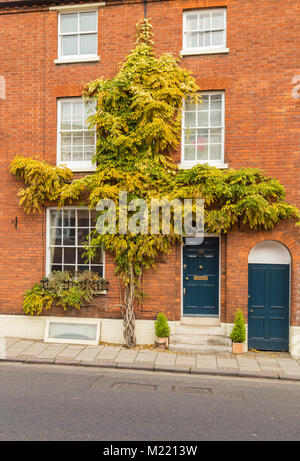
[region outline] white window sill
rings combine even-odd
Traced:
[[[96,57],[81,57],[65,58],[61,58],[54,60],[54,63],[57,64],[70,64],[75,63],[92,62],[96,62],[100,60],[100,57],[98,56],[94,56]]]
[[[192,168],[197,165],[204,165],[204,164],[221,169],[228,169],[228,164],[227,164],[220,162],[210,162],[206,161],[208,162],[185,162],[178,164],[178,167],[181,169],[188,169]]]
[[[57,166],[63,166],[68,168],[73,172],[95,172],[96,170],[96,165],[89,163],[84,163],[78,162],[78,164],[74,163],[63,162],[59,162]]]
[[[224,54],[229,53],[229,48],[206,48],[208,49],[202,48],[197,48],[193,49],[185,49],[180,51],[181,56],[197,55],[216,54]]]

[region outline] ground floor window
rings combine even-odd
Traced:
[[[103,252],[94,261],[90,260],[86,261],[84,257],[84,245],[88,238],[90,232],[95,228],[96,220],[96,211],[85,208],[64,208],[60,210],[50,208],[47,211],[47,275],[54,271],[68,271],[72,273],[85,270],[90,270],[97,273],[103,277],[104,275],[104,257]]]

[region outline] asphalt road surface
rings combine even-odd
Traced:
[[[0,441],[27,441],[31,440],[46,441],[87,441],[91,440],[106,441],[191,441],[234,440],[300,440],[300,383],[267,380],[198,376],[160,373],[67,367],[0,363]]]

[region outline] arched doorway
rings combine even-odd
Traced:
[[[289,309],[290,287],[290,271],[291,257],[289,252],[285,246],[278,242],[269,240],[257,244],[250,252],[248,260],[248,347],[260,350],[277,351],[289,351]]]

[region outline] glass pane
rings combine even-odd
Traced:
[[[84,245],[89,242],[88,241],[89,229],[87,228],[81,228],[83,229],[78,228],[78,245]]]
[[[193,102],[192,101],[190,97],[187,97],[185,101],[185,105],[184,107],[186,111],[195,111],[196,109],[196,104]]]
[[[214,110],[221,110],[222,108],[222,96],[220,95],[211,95],[211,109]]]
[[[221,160],[221,144],[214,144],[210,145],[210,159],[213,160]]]
[[[195,111],[193,112],[185,112],[184,116],[185,126],[186,127],[196,127],[196,113]]]
[[[91,266],[91,270],[96,273],[99,273],[97,274],[101,277],[103,277],[103,266]]]
[[[66,247],[64,249],[64,263],[67,264],[75,264],[76,260],[75,261],[76,255],[76,248],[72,248]]]
[[[50,268],[50,272],[58,271],[62,271],[63,270],[62,265],[51,265]]]
[[[198,130],[197,133],[197,144],[207,144],[208,142],[208,129],[206,130]]]
[[[205,26],[204,16],[203,15],[199,15],[199,29],[200,31],[204,30]]]
[[[95,149],[94,148],[89,146],[85,146],[84,149],[84,160],[90,161],[90,159],[91,161],[95,152]]]
[[[207,95],[201,95],[201,102],[198,103],[198,110],[200,111],[204,110],[208,110],[209,108],[209,96]]]
[[[184,157],[185,161],[194,161],[195,159],[196,151],[195,146],[185,146],[184,151]]]
[[[95,227],[97,218],[97,211],[93,210],[90,211],[91,215],[91,227]]]
[[[54,210],[50,210],[50,226],[53,227],[60,227],[62,222],[62,211]]]
[[[84,135],[84,145],[86,146],[90,146],[94,147],[95,145],[95,134],[94,132],[90,132],[90,133],[85,132]]]
[[[71,246],[75,245],[75,229],[72,228],[68,228],[63,230],[63,245],[71,245]]]
[[[89,227],[89,210],[78,210],[78,227]]]
[[[77,146],[73,147],[72,156],[72,161],[82,161],[83,159],[83,150],[84,150],[82,146],[80,147],[75,147]]]
[[[73,13],[71,14],[61,14],[60,19],[61,17],[61,33],[74,33],[78,32],[78,18],[77,13]]]
[[[196,130],[186,129],[185,132],[185,137],[184,141],[185,145],[190,144],[195,144],[196,142]]]
[[[80,133],[74,133],[73,136],[73,146],[76,147],[83,147],[83,132],[78,132]]]
[[[61,264],[62,262],[62,248],[60,247],[61,248],[55,247],[57,248],[52,248],[50,249],[51,265],[54,264]]]
[[[83,265],[89,264],[88,263],[85,257],[84,256],[84,251],[86,251],[82,248],[78,248],[77,251],[77,263]]]
[[[61,147],[65,148],[69,148],[71,145],[71,134],[67,133],[61,133]]]
[[[211,111],[210,116],[210,125],[213,126],[221,126],[222,122],[221,111]]]
[[[68,148],[62,148],[61,151],[61,159],[64,163],[65,162],[71,161],[71,149],[70,147]]]
[[[64,130],[70,130],[71,128],[71,102],[61,102],[61,129]]]
[[[210,32],[207,32],[203,35],[205,35],[204,46],[207,47],[211,46],[210,38],[211,34]]]
[[[198,113],[198,127],[207,127],[208,125],[208,112],[200,111]]]
[[[83,265],[77,266],[77,272],[82,272],[88,270],[89,270],[89,264],[85,265]]]
[[[204,35],[206,34],[202,33],[197,34],[199,35],[199,45],[197,46],[201,47],[199,48],[204,47]]]
[[[222,11],[220,12],[216,12],[212,13],[212,29],[223,29],[224,27],[224,12]]]
[[[217,32],[212,32],[212,46],[219,46],[223,45],[223,31],[215,31]]]
[[[63,210],[63,223],[64,227],[75,227],[75,210]]]
[[[52,229],[51,228],[50,235],[50,245],[61,245],[62,243],[62,232],[61,228],[56,228]]]
[[[64,271],[67,271],[73,274],[75,273],[75,266],[73,265],[64,265],[63,268]]]
[[[221,129],[211,129],[210,132],[210,142],[213,143],[221,143]]]
[[[96,17],[97,17],[96,12],[84,12],[80,13],[80,30],[81,32],[88,31],[95,31],[97,30]]]
[[[78,55],[78,37],[77,35],[73,35],[71,36],[63,36],[61,41],[62,47],[62,53],[61,51],[62,56],[67,56]]]
[[[210,30],[211,26],[210,25],[210,13],[204,15],[204,20],[205,30]]]
[[[95,113],[96,107],[96,103],[95,101],[91,101],[84,104],[85,117],[87,117],[94,113]]]
[[[92,55],[96,55],[97,51],[97,34],[86,34],[80,36],[80,55],[90,54]]]
[[[194,31],[198,29],[197,22],[197,14],[192,14],[194,15],[187,15],[186,18],[186,27],[188,31],[193,30],[195,30]]]
[[[79,102],[73,102],[73,109],[72,128],[75,129],[83,129],[84,127],[84,105],[82,101],[77,101]]]
[[[208,146],[207,144],[205,145],[198,145],[197,148],[197,160],[208,160]]]

